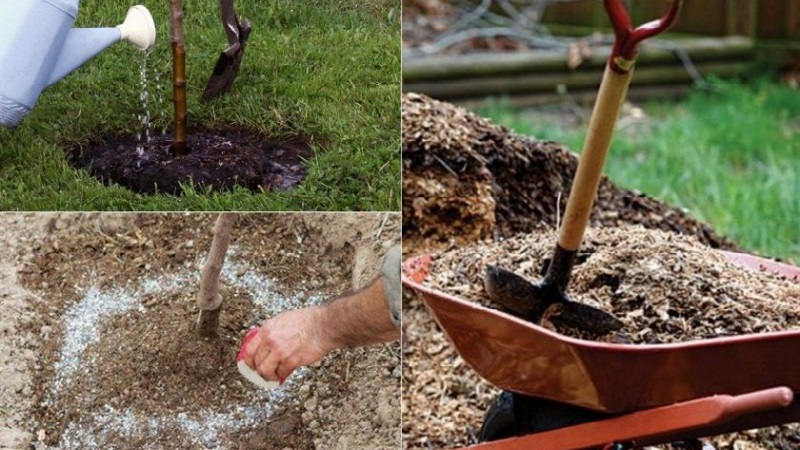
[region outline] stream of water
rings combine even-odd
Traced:
[[[144,145],[150,142],[150,114],[148,102],[149,96],[147,78],[147,64],[150,51],[145,51],[140,61],[140,100],[142,108],[137,117],[139,124],[139,130],[137,134],[137,138],[138,144],[136,150],[137,154],[140,158],[144,157],[145,147]],[[143,134],[145,138],[144,144],[142,141]]]
[[[160,70],[156,67],[148,70],[148,61],[151,50],[144,52],[139,64],[140,80],[140,94],[141,110],[137,115],[139,126],[137,137],[138,144],[136,148],[137,155],[142,159],[147,159],[145,154],[153,138],[153,118],[151,112],[151,106],[153,111],[157,111],[158,117],[158,122],[162,124],[161,134],[165,136],[167,129],[167,121],[165,120],[163,86],[160,75]],[[154,100],[154,104],[151,104],[151,96]]]

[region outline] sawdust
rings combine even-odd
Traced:
[[[335,214],[322,214],[317,226],[306,225],[303,214],[242,214],[234,229],[234,238],[222,277],[225,297],[219,339],[201,342],[190,331],[200,267],[209,245],[214,214],[61,214],[50,217],[42,235],[20,246],[17,271],[25,287],[38,295],[31,302],[32,316],[18,325],[19,329],[37,337],[29,343],[35,357],[28,368],[33,374],[32,405],[21,403],[12,409],[22,417],[20,428],[36,439],[36,448],[153,448],[239,448],[243,449],[324,448],[396,448],[399,442],[399,344],[335,351],[314,367],[297,370],[282,387],[269,391],[257,389],[240,377],[233,366],[233,356],[246,329],[282,310],[320,303],[351,288],[354,256],[363,246],[379,253],[386,243],[399,240],[398,214],[350,214],[361,220],[341,222]],[[329,245],[324,235],[347,224],[361,239]],[[4,229],[4,234],[15,235],[19,230]]]

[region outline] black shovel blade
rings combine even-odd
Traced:
[[[227,92],[231,89],[238,74],[245,50],[247,39],[252,29],[249,21],[245,18],[239,28],[239,35],[240,49],[232,56],[228,56],[225,52],[221,52],[210,78],[204,90],[202,97],[202,101],[206,102]]]
[[[558,305],[558,310],[554,318],[566,325],[596,334],[604,334],[620,329],[624,324],[612,315],[594,307],[573,301],[567,297],[554,285],[532,283],[524,278],[504,269],[487,264],[484,280],[484,286],[490,299],[512,312],[516,316],[536,323],[540,322],[545,311],[552,305]]]
[[[620,329],[624,326],[621,321],[612,315],[596,308],[585,304],[569,300],[566,300],[559,305],[559,311],[555,319],[568,326],[589,332],[598,335],[603,335]]]
[[[515,315],[528,320],[538,321],[546,309],[554,301],[540,294],[537,286],[520,276],[507,270],[491,265],[486,265],[484,280],[484,287],[490,300],[509,310]]]

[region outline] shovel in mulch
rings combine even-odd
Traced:
[[[542,283],[534,284],[508,271],[487,265],[484,282],[487,293],[491,299],[522,318],[538,322],[545,316],[554,318],[565,324],[588,332],[602,335],[620,328],[623,324],[610,314],[590,306],[571,300],[566,293],[572,269],[575,263],[595,199],[616,122],[631,80],[639,43],[666,30],[674,23],[682,4],[682,0],[671,0],[671,7],[661,18],[633,29],[630,18],[621,0],[604,0],[604,6],[611,20],[615,34],[615,42],[602,81],[589,125],[589,129],[568,200],[556,247]]]
[[[221,95],[230,90],[237,76],[244,53],[247,39],[252,29],[249,19],[243,18],[240,22],[233,6],[233,0],[220,0],[220,7],[221,17],[229,45],[220,55],[202,95],[202,101],[208,101]]]

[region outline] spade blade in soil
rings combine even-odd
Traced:
[[[244,53],[247,40],[252,28],[249,20],[244,19],[240,25],[238,23],[239,30],[240,48],[233,56],[229,56],[224,52],[221,53],[203,93],[202,97],[202,101],[208,101],[221,95],[230,90],[238,74],[240,66]]]
[[[484,280],[484,284],[487,294],[491,300],[506,308],[519,317],[537,323],[541,320],[544,313],[551,305],[557,304],[559,308],[556,318],[566,325],[597,334],[604,334],[621,328],[624,324],[612,315],[594,307],[573,301],[566,297],[555,285],[547,284],[541,284],[537,285],[509,271],[487,264]]]

